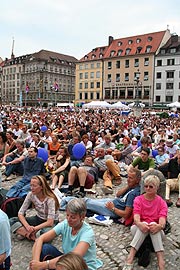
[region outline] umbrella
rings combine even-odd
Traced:
[[[135,106],[135,102],[131,103],[127,106],[131,107],[134,107]],[[145,107],[145,104],[141,103],[139,103],[139,104],[141,108]]]
[[[180,102],[176,102],[178,101],[165,105],[168,107],[173,107],[180,108]]]

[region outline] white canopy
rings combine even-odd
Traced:
[[[166,107],[173,107],[180,108],[180,102],[176,102],[178,101],[174,102],[166,105],[168,106]]]
[[[112,105],[111,104],[111,108],[115,108],[124,109],[129,109],[129,107],[121,102],[122,101],[119,101],[117,102]]]
[[[134,107],[135,106],[135,102],[131,103],[127,106],[131,107]],[[139,103],[139,104],[141,108],[145,107],[145,104],[141,103]]]
[[[91,101],[90,103],[84,104],[83,103],[82,108],[95,108],[99,107],[104,108],[110,108],[111,106],[112,105],[105,101]]]
[[[60,107],[65,107],[69,106],[70,107],[74,107],[74,104],[72,103],[57,103],[57,105],[55,106]]]

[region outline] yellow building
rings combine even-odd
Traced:
[[[154,89],[154,76],[155,56],[159,51],[159,50],[167,41],[171,37],[169,30],[145,34],[131,37],[114,39],[110,35],[108,46],[95,48],[78,62],[76,66],[76,80],[75,99],[75,103],[84,103],[94,100],[105,100],[109,102],[115,102],[119,100],[128,102],[132,102],[135,98],[143,101],[143,102],[151,105],[153,101]]]

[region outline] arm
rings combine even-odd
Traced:
[[[166,222],[166,218],[165,217],[161,217],[160,216],[159,221],[158,223],[153,223],[149,225],[150,231],[153,235],[154,234],[164,229]]]
[[[147,223],[141,222],[140,217],[140,215],[138,214],[134,214],[134,222],[140,230],[144,233],[148,232],[149,230],[149,225]]]
[[[2,254],[0,254],[0,264],[1,264],[5,261],[6,257],[6,252]]]
[[[128,190],[128,186],[127,186],[125,187],[124,187],[117,191],[116,196],[116,197],[120,197],[122,195]]]
[[[70,162],[70,158],[67,158],[64,164],[55,170],[53,173],[54,174],[58,173],[65,170],[69,164]]]
[[[111,201],[106,203],[106,208],[107,208],[113,212],[117,215],[126,219],[131,216],[133,209],[132,207],[126,206],[124,210],[119,209],[115,207],[113,202]]]

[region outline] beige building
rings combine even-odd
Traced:
[[[2,72],[2,104],[9,104],[33,106],[42,106],[55,105],[61,102],[72,102],[75,97],[75,63],[77,59],[71,56],[66,55],[44,50],[42,50],[36,53],[22,56],[18,57],[14,57],[10,59],[6,59],[3,63]]]
[[[145,103],[152,105],[154,92],[154,74],[155,56],[159,51],[159,50],[167,41],[170,37],[170,32],[167,30],[158,32],[145,34],[131,37],[117,39],[113,39],[113,37],[109,37],[109,41],[108,46],[96,48],[86,55],[77,63],[76,74],[76,103],[87,102],[94,100],[105,100],[109,102],[114,102],[118,100],[129,102],[133,101],[136,99],[141,100]],[[93,79],[90,74],[95,72],[96,63],[100,63],[101,69],[100,83],[99,96],[97,96],[97,87],[91,88],[91,86],[96,86],[95,81],[96,78]],[[80,70],[80,66],[87,67]]]

